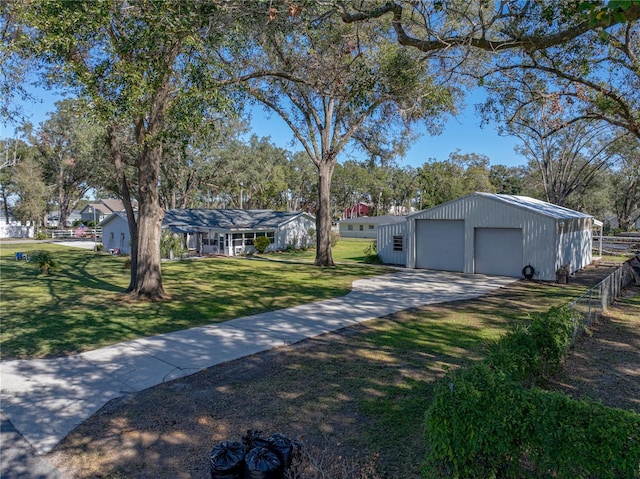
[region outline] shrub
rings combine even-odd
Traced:
[[[573,314],[568,308],[552,308],[547,313],[534,315],[530,323],[517,326],[490,347],[485,361],[470,368],[453,373],[436,388],[434,400],[426,415],[425,424],[429,446],[425,464],[425,474],[430,477],[553,477],[557,478],[592,477],[617,479],[640,477],[640,415],[627,411],[609,408],[594,402],[573,400],[563,395],[524,387],[558,368],[571,343],[577,324]]]
[[[271,243],[268,237],[264,236],[260,236],[254,239],[253,245],[259,253],[264,253],[265,250],[269,247]]]
[[[494,368],[503,372],[515,380],[529,382],[546,376],[559,368],[563,357],[569,349],[577,323],[575,318],[571,311],[565,307],[561,308],[555,307],[544,313],[540,313],[533,316],[531,321],[527,326],[519,325],[515,327],[498,341],[489,347],[487,360]]]
[[[36,240],[43,240],[47,239],[47,236],[45,232],[44,231],[40,231],[38,232],[37,232],[34,238]]]
[[[571,479],[579,477],[596,477],[600,479],[636,478],[640,477],[640,415],[620,409],[609,408],[599,403],[585,400],[577,401],[559,393],[552,393],[537,389],[525,390],[530,414],[528,436],[523,438],[529,450],[527,459],[540,475],[551,472],[553,477],[560,479]]]
[[[500,471],[500,475],[511,474],[519,467],[520,446],[514,438],[518,437],[523,426],[517,410],[518,401],[522,388],[517,382],[508,382],[503,374],[497,373],[486,364],[481,363],[473,367],[459,371],[449,376],[446,382],[441,382],[437,388],[434,400],[426,415],[426,434],[429,440],[429,449],[425,466],[429,467],[428,477],[495,477]]]
[[[494,369],[502,372],[510,378],[519,381],[531,381],[536,377],[540,369],[540,360],[535,341],[530,332],[530,325],[517,325],[510,331],[497,341],[489,346],[487,354],[487,363]]]
[[[380,257],[377,253],[377,242],[373,241],[366,247],[364,251],[365,255],[364,262],[368,264],[382,264],[382,261]]]
[[[57,262],[53,257],[51,253],[47,251],[34,251],[30,256],[29,260],[37,266],[42,274],[49,274],[53,270],[59,270],[59,266]]]
[[[558,393],[551,393],[538,389],[527,389],[500,371],[496,371],[486,363],[481,363],[470,368],[453,373],[438,385],[433,403],[427,412],[425,423],[429,446],[425,464],[425,476],[430,477],[554,477],[559,479],[583,477],[597,477],[601,479],[637,478],[640,471],[640,415],[624,410],[609,408],[591,401],[576,401]]]
[[[161,257],[166,258],[170,258],[173,256],[179,256],[186,251],[183,242],[182,236],[171,232],[167,230],[162,231],[160,246],[161,253]]]
[[[95,249],[96,252],[102,252],[104,249],[104,245],[101,243],[97,243],[99,244],[96,244],[94,249]]]
[[[340,234],[337,232],[332,231],[331,234],[330,239],[331,237],[331,246],[334,247],[335,247],[340,239]]]

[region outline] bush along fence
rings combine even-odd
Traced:
[[[426,414],[425,425],[428,450],[424,466],[424,476],[434,478],[514,478],[531,477],[621,479],[640,479],[640,414],[620,409],[610,408],[594,401],[571,399],[565,395],[545,391],[535,386],[545,377],[558,369],[585,318],[574,306],[554,308],[545,313],[536,315],[525,325],[517,326],[490,347],[485,360],[473,366],[453,372],[437,385],[433,402]],[[603,282],[600,291],[613,300],[612,284]],[[614,278],[625,274],[616,272]]]

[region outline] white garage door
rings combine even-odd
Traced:
[[[502,228],[475,228],[475,273],[491,275],[499,275],[516,277],[520,277],[523,264],[523,240],[522,229]]]
[[[416,220],[416,268],[430,269],[447,271],[462,272],[464,267],[464,220]]]

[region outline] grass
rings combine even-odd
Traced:
[[[332,254],[333,258],[336,263],[351,262],[363,262],[365,258],[365,250],[374,240],[343,238],[338,241],[336,245],[332,249]],[[315,258],[315,249],[309,249],[306,251],[287,251],[280,253],[268,253],[262,256],[270,258],[305,261],[313,261]]]
[[[116,470],[125,470],[125,477],[137,477],[142,468],[147,475],[162,478],[177,477],[182,474],[200,478],[207,474],[202,459],[205,449],[218,441],[235,440],[247,429],[279,432],[302,439],[312,455],[325,458],[323,473],[303,477],[400,478],[421,477],[420,469],[426,446],[423,435],[424,414],[431,402],[434,382],[449,370],[483,358],[487,344],[499,338],[513,323],[526,320],[531,313],[566,303],[585,290],[584,286],[519,282],[507,288],[477,299],[429,306],[398,313],[362,324],[356,328],[218,366],[189,377],[144,391],[118,409],[93,418],[71,436],[64,446],[67,460],[81,461],[103,474]],[[376,463],[378,475],[369,475],[360,471],[347,475],[334,474],[355,457],[362,464]],[[135,439],[154,435],[160,438],[173,434],[184,439],[167,444],[160,439],[146,444],[144,454],[134,448]],[[77,477],[93,477],[95,470]],[[162,424],[175,424],[168,431]],[[157,458],[152,465],[145,457]],[[118,459],[109,455],[119,451]]]
[[[2,358],[37,358],[80,352],[131,339],[183,329],[344,295],[350,291],[353,280],[385,271],[356,264],[341,264],[333,268],[317,268],[312,265],[222,258],[167,262],[163,263],[163,283],[173,300],[155,303],[129,303],[121,293],[129,283],[129,272],[124,269],[125,258],[52,244],[43,243],[23,245],[0,244],[0,265],[2,277],[2,327],[0,342]],[[61,268],[48,275],[42,275],[34,264],[14,259],[17,251],[33,254],[37,250],[50,252]]]

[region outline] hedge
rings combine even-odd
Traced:
[[[576,401],[558,393],[551,393],[531,386],[536,380],[558,367],[569,346],[575,325],[570,312],[565,308],[555,308],[545,314],[534,317],[528,326],[516,328],[491,347],[487,360],[466,369],[455,371],[437,386],[434,400],[426,415],[426,436],[429,447],[424,470],[425,477],[440,478],[511,478],[534,477],[619,479],[640,477],[640,415],[620,409],[609,408],[592,401]]]

